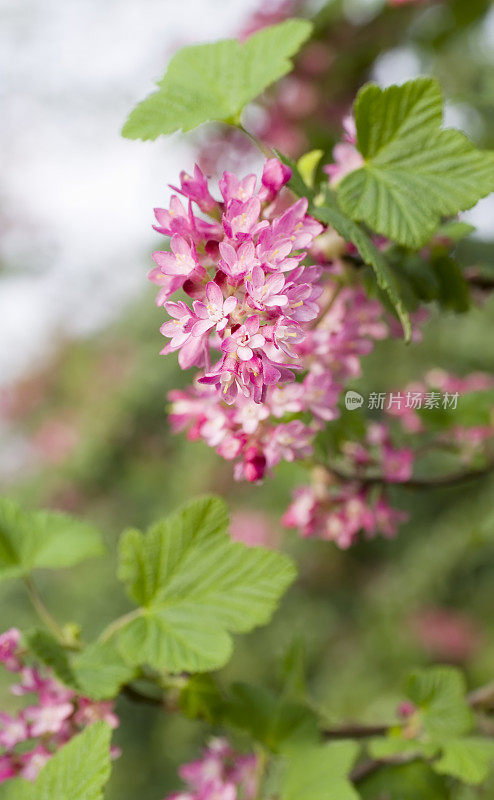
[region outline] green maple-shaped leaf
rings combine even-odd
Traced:
[[[443,216],[453,215],[472,206],[482,197],[494,190],[494,154],[477,150],[464,134],[456,130],[441,128],[443,102],[440,87],[433,78],[420,78],[398,86],[392,86],[384,90],[371,83],[360,91],[354,107],[357,130],[357,146],[365,161],[363,166],[347,175],[337,187],[338,199],[343,210],[355,220],[365,222],[373,230],[410,248],[419,248],[429,240]]]
[[[444,736],[453,736],[465,734],[471,729],[473,722],[472,713],[466,701],[466,690],[465,683],[462,673],[456,668],[445,666],[437,666],[426,669],[418,670],[410,675],[407,682],[406,691],[407,695],[420,710],[422,724],[425,731],[433,742]]]
[[[178,130],[188,131],[207,121],[231,121],[236,119],[245,105],[253,100],[270,85],[293,69],[290,59],[307,39],[312,29],[311,23],[306,20],[291,19],[257,32],[242,43],[235,40],[223,40],[216,43],[185,47],[174,55],[163,78],[158,83],[159,89],[144,100],[133,110],[125,124],[122,132],[125,137],[135,139],[153,139],[162,134],[169,134]]]
[[[227,532],[228,519],[225,506],[219,498],[207,497],[192,501],[181,510],[154,526],[145,534],[133,529],[123,533],[120,548],[120,577],[127,585],[129,595],[140,605],[114,633],[116,645],[128,663],[135,665],[148,664],[157,669],[165,669],[170,672],[198,672],[218,668],[228,660],[232,646],[230,634],[245,632],[269,620],[281,595],[294,578],[296,569],[290,559],[284,555],[259,548],[249,548],[240,543],[232,542]]]
[[[358,754],[359,748],[358,743],[351,741],[338,741],[333,743],[294,750],[288,760],[286,771],[282,785],[281,800],[358,800],[359,796],[348,777],[349,773]]]
[[[42,769],[34,784],[21,779],[5,782],[0,788],[0,800],[102,800],[104,787],[110,777],[110,755],[109,750],[111,731],[107,723],[99,722],[87,728],[59,750],[56,754]]]
[[[465,783],[476,785],[482,783],[487,777],[494,763],[494,742],[480,737],[462,737],[443,741],[442,747],[442,757],[434,763],[433,767],[436,772],[457,778]]]
[[[62,513],[47,511],[25,511],[15,503],[5,498],[0,498],[0,581],[27,575],[33,570],[39,568],[59,568],[71,566],[88,558],[101,555],[104,551],[100,534],[92,525]]]

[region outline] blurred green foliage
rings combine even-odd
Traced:
[[[387,723],[402,695],[402,678],[411,668],[449,660],[463,666],[471,687],[491,680],[494,669],[494,482],[488,476],[477,484],[422,493],[393,488],[393,502],[411,515],[395,540],[362,541],[347,553],[321,541],[301,541],[293,534],[285,534],[283,546],[299,563],[300,576],[283,601],[282,608],[268,627],[236,639],[234,657],[218,676],[223,687],[234,681],[258,683],[277,694],[285,684],[283,665],[297,647],[303,654],[309,696],[330,723],[353,720]],[[193,495],[211,491],[227,498],[230,508],[263,510],[276,530],[293,486],[305,479],[302,467],[283,465],[261,487],[233,483],[230,465],[202,444],[171,433],[166,418],[166,393],[187,383],[173,356],[159,358],[161,311],[153,307],[152,292],[143,290],[143,298],[123,313],[121,322],[85,341],[65,344],[51,366],[16,389],[29,412],[12,421],[13,428],[28,439],[49,423],[69,420],[77,442],[62,459],[48,456],[24,475],[7,480],[2,490],[29,507],[45,506],[70,510],[104,530],[111,558],[86,562],[69,570],[39,577],[39,589],[60,623],[79,622],[87,641],[127,607],[124,592],[115,578],[117,537],[125,526],[145,527]],[[494,146],[492,54],[486,45],[485,18],[491,4],[486,0],[457,0],[382,10],[358,23],[343,15],[344,2],[329,2],[316,19],[316,37],[331,52],[331,64],[321,80],[330,121],[310,116],[300,122],[310,145],[328,154],[339,135],[339,120],[379,56],[397,47],[411,47],[425,71],[438,77],[450,102],[461,112],[466,128],[480,146]],[[422,342],[407,346],[400,339],[383,342],[364,361],[364,374],[352,387],[363,393],[398,389],[434,366],[462,375],[472,371],[494,372],[494,303],[492,299],[463,314],[433,312]],[[115,763],[108,800],[157,800],[179,786],[176,764],[195,757],[211,727],[179,715],[168,714],[121,696],[117,704],[122,723],[114,738],[126,756]],[[408,796],[403,790],[402,773],[390,768],[370,776],[361,786],[364,800],[416,800],[473,800],[494,793],[494,779],[482,795],[473,789],[459,789],[453,780],[435,775],[425,765],[409,764]],[[432,610],[450,613],[463,628],[469,645],[455,655],[441,637],[425,637],[420,620]],[[12,582],[2,587],[2,626],[32,627],[36,622],[22,587]],[[457,246],[461,265],[493,278],[494,242],[470,239]],[[2,707],[14,707],[4,674],[0,673]],[[449,466],[446,455],[431,468]],[[148,256],[143,253],[143,276]]]

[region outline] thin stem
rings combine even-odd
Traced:
[[[486,685],[474,690],[468,694],[467,699],[470,706],[475,709],[482,710],[489,710],[494,709],[494,681]]]
[[[267,159],[276,158],[276,154],[272,148],[268,145],[261,141],[256,135],[251,132],[239,121],[236,123],[230,123],[236,128],[244,133],[261,152]]]
[[[484,468],[428,478],[411,478],[407,480],[393,481],[387,481],[382,475],[366,476],[353,475],[342,471],[332,466],[328,467],[328,471],[344,481],[357,481],[366,485],[381,484],[388,484],[402,488],[411,489],[430,489],[454,486],[459,484],[485,476],[494,470],[494,464],[490,464]]]
[[[45,605],[31,577],[26,575],[24,581],[29,597],[34,608],[40,619],[53,634],[62,645],[67,646],[66,638],[62,628]]]
[[[325,739],[360,739],[369,737],[386,735],[391,725],[371,725],[349,724],[323,729],[321,732]]]

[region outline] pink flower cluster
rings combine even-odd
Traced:
[[[342,473],[317,466],[312,472],[312,484],[295,489],[292,502],[283,517],[282,522],[287,528],[296,528],[302,537],[319,538],[334,542],[344,550],[354,544],[360,532],[371,538],[379,533],[387,537],[394,537],[399,523],[407,519],[407,515],[389,505],[383,488],[378,488],[368,477],[373,472],[382,476],[385,483],[399,483],[408,481],[412,475],[414,456],[413,451],[406,447],[398,448],[392,444],[388,428],[384,424],[374,423],[369,426],[364,443],[350,441],[343,444],[341,450],[349,473]]]
[[[240,181],[233,173],[225,173],[219,183],[223,201],[216,201],[209,192],[207,181],[196,165],[193,178],[182,172],[180,193],[189,199],[188,212],[176,194],[172,198],[169,211],[156,208],[157,230],[171,237],[171,252],[157,252],[152,255],[157,265],[150,275],[150,279],[161,286],[158,302],[164,305],[171,318],[160,330],[170,341],[162,352],[168,353],[179,349],[179,365],[184,369],[194,366],[206,369],[199,383],[213,386],[226,403],[233,404],[239,395],[258,403],[263,402],[268,387],[294,379],[293,364],[286,362],[286,357],[293,357],[293,344],[305,338],[301,324],[316,318],[318,311],[316,301],[322,290],[319,284],[320,270],[303,266],[302,262],[308,254],[304,250],[322,230],[322,226],[306,214],[308,202],[302,199],[284,209],[273,202],[290,177],[291,171],[275,158],[265,164],[260,190],[256,191],[256,176],[249,175]],[[192,308],[183,301],[171,302],[168,298],[180,287],[193,299]],[[192,213],[193,201],[203,213],[211,215],[209,222]],[[211,351],[219,354],[219,361],[211,366]]]
[[[187,790],[172,794],[165,800],[254,800],[257,795],[258,783],[257,757],[253,755],[241,755],[235,752],[227,741],[221,738],[212,739],[200,760],[185,764],[179,770],[180,777],[187,783]]]
[[[238,459],[233,472],[237,480],[258,481],[279,462],[306,459],[312,455],[314,438],[327,422],[338,417],[337,403],[345,381],[360,374],[360,358],[372,350],[374,341],[385,337],[388,328],[381,319],[382,309],[377,301],[369,300],[361,288],[350,287],[340,288],[334,274],[326,268],[323,293],[320,298],[327,311],[321,315],[317,326],[302,326],[290,349],[291,356],[296,360],[299,378],[283,385],[270,385],[261,404],[240,394],[231,406],[215,391],[199,382],[189,391],[170,391],[171,406],[170,421],[175,431],[187,429],[190,440],[202,439],[227,460]]]
[[[342,264],[331,260],[322,266],[307,263],[312,250],[318,259],[323,254],[316,242],[324,228],[307,214],[307,199],[295,201],[284,187],[291,171],[276,159],[267,160],[258,189],[255,174],[240,179],[231,173],[224,173],[219,183],[222,200],[215,200],[201,171],[196,167],[193,178],[182,172],[179,193],[188,199],[187,211],[177,195],[173,195],[169,210],[156,209],[157,230],[171,237],[171,252],[155,252],[156,265],[149,278],[161,287],[157,300],[172,317],[160,330],[170,341],[162,352],[166,354],[178,350],[180,366],[184,369],[194,366],[202,369],[190,391],[171,391],[171,422],[175,430],[188,429],[191,439],[203,439],[226,459],[237,459],[235,478],[257,481],[281,460],[305,459],[311,455],[314,436],[325,423],[337,416],[337,402],[344,381],[360,373],[360,357],[372,350],[373,340],[384,338],[389,328],[381,320],[382,308],[378,301],[368,299],[360,287],[342,286]],[[168,299],[180,287],[192,300],[192,304]],[[211,354],[219,354],[219,360],[211,364]],[[193,203],[203,212],[201,217],[193,209]]]
[[[9,672],[18,674],[20,681],[11,687],[12,694],[19,697],[32,694],[37,695],[37,702],[26,707],[15,716],[0,711],[0,756],[0,784],[11,778],[19,776],[31,781],[35,780],[40,770],[56,751],[86,726],[102,719],[115,729],[120,722],[114,712],[112,702],[95,702],[65,687],[46,671],[42,671],[25,663],[21,646],[21,633],[16,629],[11,629],[0,635],[0,661]],[[16,749],[18,745],[22,745],[21,750]]]

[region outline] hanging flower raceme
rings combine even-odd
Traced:
[[[386,484],[406,482],[412,477],[414,454],[409,447],[397,447],[392,441],[389,427],[382,423],[370,423],[363,442],[351,441],[341,443],[341,457],[345,463],[343,471],[319,466],[312,470],[312,484],[295,488],[291,504],[281,519],[286,528],[296,528],[303,538],[319,538],[335,542],[339,547],[346,549],[355,543],[362,532],[368,539],[380,534],[389,538],[395,535],[399,524],[407,519],[407,514],[390,506],[386,496]],[[368,479],[371,474],[379,475],[380,480]]]
[[[285,187],[292,172],[276,158],[266,161],[259,188],[254,174],[241,179],[231,173],[224,173],[219,183],[222,200],[215,201],[202,173],[196,166],[193,178],[182,173],[178,193],[188,200],[187,206],[174,194],[168,210],[156,209],[157,230],[171,237],[171,251],[153,253],[156,266],[148,277],[160,287],[157,301],[171,317],[160,329],[169,340],[162,353],[177,351],[181,368],[200,368],[191,390],[171,392],[171,421],[175,430],[188,429],[190,439],[202,438],[226,459],[237,460],[235,478],[257,481],[281,460],[304,459],[311,455],[313,439],[324,424],[338,416],[337,403],[344,381],[360,373],[360,357],[372,350],[373,340],[383,338],[389,329],[382,321],[382,308],[377,301],[368,299],[360,287],[342,286],[342,264],[333,260],[325,261],[315,243],[324,228],[307,213],[308,203],[305,197],[296,201]],[[191,298],[190,302],[169,299],[179,287]]]
[[[15,696],[35,695],[37,699],[14,716],[0,711],[0,784],[11,778],[20,776],[33,782],[41,769],[57,750],[88,725],[98,720],[103,720],[115,729],[120,723],[114,711],[114,704],[110,701],[95,702],[62,685],[48,670],[29,665],[25,662],[21,644],[21,635],[18,630],[12,629],[0,635],[0,663],[9,671],[19,676],[19,681],[10,688]],[[117,751],[113,750],[113,755],[117,756]]]

